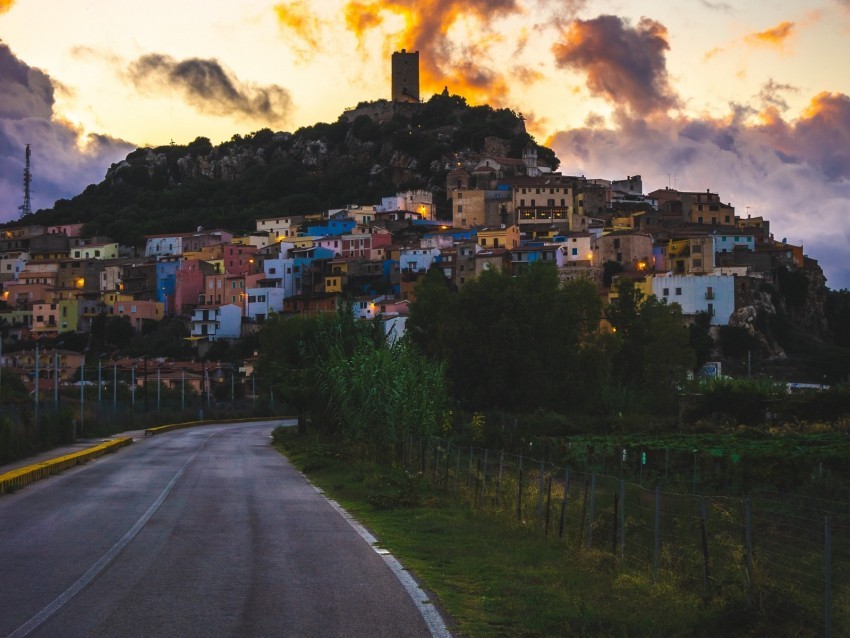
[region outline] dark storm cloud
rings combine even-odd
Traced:
[[[666,28],[659,22],[643,17],[634,28],[625,18],[611,15],[605,15],[589,20],[574,20],[565,27],[560,39],[553,47],[556,64],[560,67],[585,73],[587,86],[593,95],[604,98],[618,107],[624,106],[635,115],[646,115],[665,111],[678,105],[678,99],[670,86],[666,66],[666,53],[669,48]]]
[[[233,116],[260,121],[265,124],[279,126],[285,125],[291,109],[291,96],[287,90],[277,85],[259,86],[239,81],[216,60],[193,58],[180,61],[162,54],[147,54],[129,64],[128,76],[138,88],[160,92],[176,90],[194,107],[207,114]]]
[[[82,191],[88,184],[100,181],[110,165],[124,157],[133,147],[125,142],[101,135],[86,135],[69,124],[56,118],[53,111],[55,82],[45,73],[28,65],[16,57],[6,45],[0,44],[0,222],[16,218],[23,200],[23,177],[26,144],[31,144],[32,160],[32,202],[34,210],[50,207],[57,199],[74,196]]]
[[[17,119],[30,117],[39,118],[51,118],[54,101],[54,88],[49,77],[40,70],[28,66],[15,57],[7,45],[0,43],[0,87],[4,89],[0,93],[0,118]]]

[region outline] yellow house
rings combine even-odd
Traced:
[[[117,259],[119,256],[119,246],[117,242],[80,246],[75,247],[70,250],[70,257],[74,259]]]
[[[497,228],[491,228],[479,229],[477,232],[477,243],[482,247],[487,249],[502,248],[513,249],[519,247],[520,241],[520,237],[519,228],[515,225],[508,225]]]
[[[639,291],[646,298],[653,294],[652,285],[653,275],[648,275],[632,279],[635,289]],[[608,296],[608,304],[619,297],[618,278],[615,278],[609,289]]]

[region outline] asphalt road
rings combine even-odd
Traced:
[[[118,452],[0,498],[0,636],[161,636],[408,637],[434,635],[414,602],[384,558],[270,446],[271,423],[203,426],[147,438]]]

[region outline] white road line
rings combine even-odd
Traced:
[[[401,583],[421,614],[433,638],[453,638],[437,608],[411,575],[388,550],[377,547],[378,540],[341,506],[333,500],[327,497],[321,489],[310,483],[312,487],[316,490],[383,559]]]
[[[203,447],[195,451],[185,462],[154,502],[127,533],[91,567],[72,585],[28,621],[8,636],[8,638],[23,638],[35,630],[69,602],[98,576],[138,534],[151,517],[156,513],[182,476],[187,468]]]

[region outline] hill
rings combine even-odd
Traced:
[[[52,209],[41,210],[24,220],[29,224],[84,223],[86,235],[107,235],[126,245],[138,245],[145,234],[192,231],[199,227],[222,227],[238,232],[254,230],[257,218],[322,211],[351,204],[371,204],[400,190],[425,189],[432,191],[439,215],[451,217],[446,202],[445,186],[448,169],[459,159],[482,151],[488,138],[498,138],[508,157],[520,157],[522,149],[534,139],[526,133],[523,118],[511,110],[467,105],[464,98],[443,92],[422,105],[396,105],[382,101],[362,104],[333,123],[320,123],[289,133],[263,129],[246,136],[234,135],[231,140],[216,146],[201,136],[189,144],[137,149],[109,168],[102,183],[91,185],[72,199],[57,201]],[[538,146],[538,156],[556,169],[558,162],[552,150]]]

